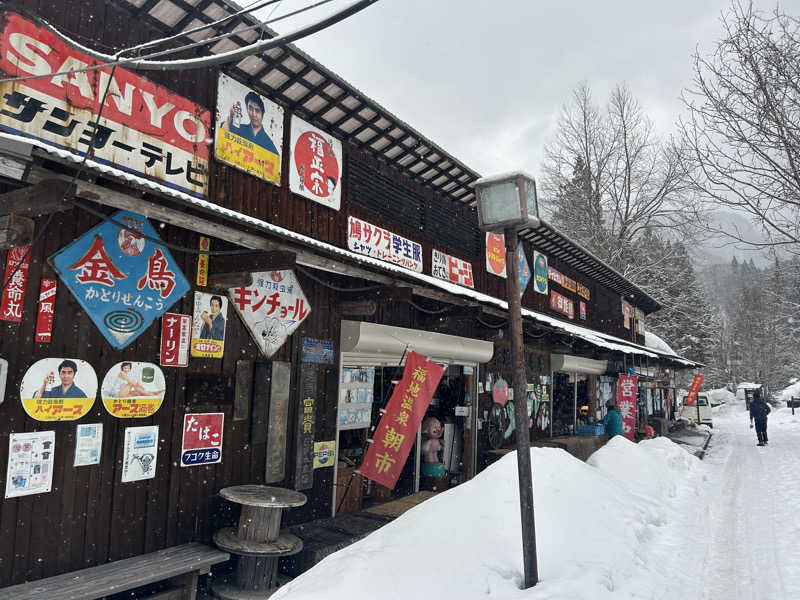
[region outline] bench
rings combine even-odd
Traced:
[[[130,558],[120,560],[31,582],[0,589],[0,600],[93,600],[172,578],[180,578],[182,587],[151,595],[148,600],[195,600],[199,575],[208,573],[211,566],[229,560],[229,554],[200,543],[189,543]]]

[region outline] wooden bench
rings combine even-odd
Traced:
[[[229,560],[229,554],[200,543],[189,543],[142,555],[35,581],[0,589],[0,600],[93,600],[172,578],[180,579],[181,587],[150,596],[147,600],[195,600],[199,575],[208,573],[211,566]]]

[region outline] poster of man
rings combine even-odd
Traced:
[[[105,375],[101,389],[101,395],[104,406],[109,413],[118,418],[140,418],[152,416],[161,406],[165,393],[165,381],[162,370],[153,363],[145,362],[126,362],[116,363]]]
[[[215,153],[219,160],[273,183],[280,184],[281,170],[281,154],[283,139],[283,109],[259,94],[227,76],[221,74],[218,82],[217,131],[215,141]]]
[[[27,414],[35,420],[44,421],[61,421],[76,420],[88,413],[94,403],[97,390],[97,378],[94,370],[88,362],[79,359],[63,358],[46,358],[38,361],[31,366],[24,376],[20,388],[21,401]]]
[[[228,299],[221,295],[195,292],[194,311],[192,326],[192,333],[191,356],[198,357],[222,358],[224,349],[224,342]]]

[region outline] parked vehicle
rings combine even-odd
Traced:
[[[694,404],[690,405],[685,404],[686,397],[684,396],[682,400],[683,404],[678,418],[681,418],[693,422],[713,427],[711,405],[707,393],[698,393]]]

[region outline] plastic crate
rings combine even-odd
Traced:
[[[592,436],[601,435],[605,434],[605,426],[601,424],[595,425],[590,425],[585,424],[577,426],[577,436]]]

